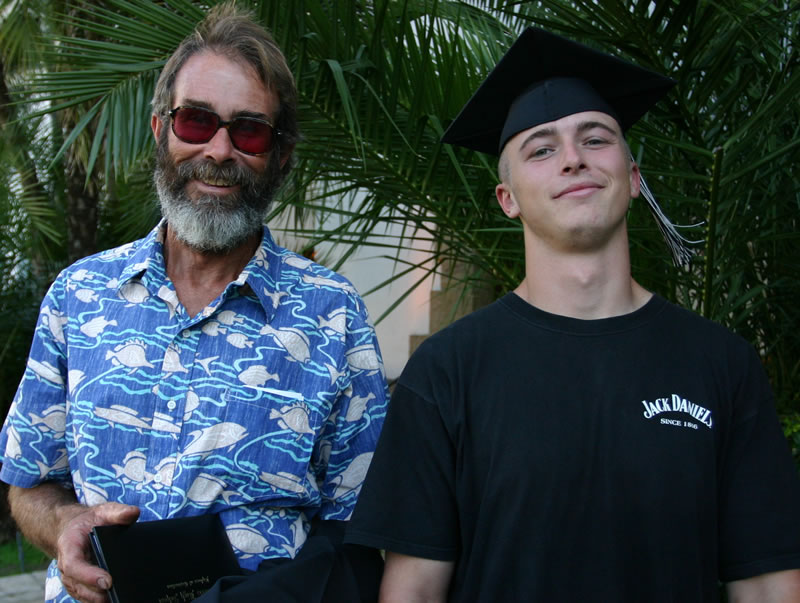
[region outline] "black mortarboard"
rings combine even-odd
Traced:
[[[525,129],[579,112],[594,110],[609,114],[617,120],[624,133],[676,84],[674,80],[615,57],[540,29],[530,27],[525,30],[497,64],[443,135],[442,141],[490,154],[498,154],[511,136]]]
[[[674,80],[611,55],[601,52],[538,28],[529,27],[518,38],[479,87],[444,133],[441,141],[497,156],[511,137],[526,129],[583,111],[601,111],[614,117],[624,133],[676,84]],[[640,174],[641,190],[669,247],[676,265],[688,264],[693,254],[687,244],[699,242],[685,239],[664,214]]]

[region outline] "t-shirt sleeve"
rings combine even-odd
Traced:
[[[720,526],[720,578],[725,582],[747,578],[770,572],[800,568],[800,479],[775,412],[774,401],[763,367],[754,351],[750,350],[751,354],[734,407],[734,415],[722,467]]]
[[[418,395],[400,382],[394,391],[384,427],[357,506],[348,528],[346,541],[418,557],[447,561],[456,559],[458,548],[458,519],[455,484],[456,467],[454,446],[438,406]]]

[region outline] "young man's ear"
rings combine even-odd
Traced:
[[[520,213],[519,207],[507,183],[501,182],[495,188],[496,197],[499,204],[504,213],[510,218],[517,218]]]
[[[639,197],[641,184],[640,177],[640,171],[638,166],[635,161],[632,161],[630,173],[630,178],[631,198],[635,198]]]

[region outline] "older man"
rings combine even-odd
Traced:
[[[0,478],[9,483],[12,514],[27,537],[55,558],[47,580],[47,600],[103,602],[112,577],[88,561],[88,532],[92,526],[211,513],[219,514],[243,569],[255,569],[264,559],[293,558],[303,548],[312,520],[343,521],[350,517],[379,432],[387,398],[379,348],[363,302],[346,279],[276,244],[262,223],[274,192],[289,169],[297,135],[295,83],[283,56],[267,32],[228,3],[215,9],[179,47],[163,69],[153,99],[152,129],[158,145],[155,181],[164,219],[146,238],[79,261],[61,272],[44,299],[26,370],[0,439],[3,456]]]
[[[622,134],[674,85],[667,78],[540,30],[529,28],[511,48],[445,133],[445,141],[501,156],[496,198],[507,217],[521,220],[524,236],[525,278],[513,292],[429,338],[409,361],[394,393],[381,439],[347,534],[350,541],[387,549],[382,601],[700,602],[717,600],[719,581],[727,582],[731,601],[786,602],[800,599],[800,483],[775,415],[773,400],[759,357],[743,339],[645,289],[631,277],[626,215],[631,198],[639,196],[641,181]]]

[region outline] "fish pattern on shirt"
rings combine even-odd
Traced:
[[[46,479],[71,482],[80,501],[88,505],[114,500],[141,507],[141,521],[211,512],[220,514],[242,566],[254,570],[263,558],[293,556],[303,544],[312,516],[343,521],[350,517],[385,414],[388,395],[377,341],[363,302],[346,278],[274,244],[266,226],[261,247],[236,281],[197,316],[187,316],[165,271],[161,244],[163,223],[142,240],[82,260],[60,273],[43,302],[27,368],[0,438],[3,481],[28,488]],[[47,585],[50,600],[69,601],[65,591],[59,589],[57,569],[51,568]]]

